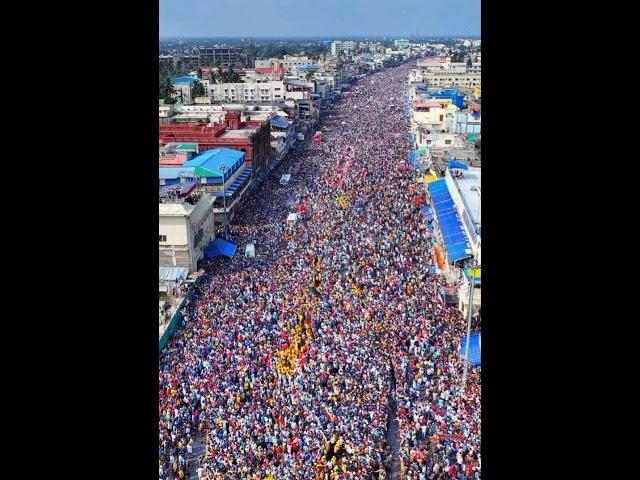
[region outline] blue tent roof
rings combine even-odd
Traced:
[[[290,126],[289,122],[285,120],[285,119],[278,115],[275,116],[271,118],[271,126],[281,128],[287,128]]]
[[[186,76],[182,76],[180,77],[176,77],[171,80],[174,85],[184,85],[193,84],[199,81],[200,80],[196,77]]]
[[[470,334],[469,353],[469,363],[474,366],[481,366],[481,332]],[[467,341],[467,337],[466,335],[461,338],[460,342],[459,351],[460,356],[463,358],[465,353]]]
[[[448,168],[456,168],[466,170],[469,168],[467,164],[454,160],[452,160],[448,162]]]
[[[218,238],[212,242],[208,245],[205,251],[205,258],[211,258],[223,255],[224,256],[231,257],[235,252],[237,247],[236,244],[222,240],[223,239]]]
[[[428,184],[428,188],[431,194],[432,201],[436,212],[439,227],[443,237],[448,256],[451,261],[457,261],[462,259],[471,257],[471,250],[462,226],[446,183],[444,179],[440,179]]]

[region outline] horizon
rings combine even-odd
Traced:
[[[330,37],[351,38],[361,37],[418,38],[481,37],[480,10],[481,0],[396,0],[392,2],[380,0],[325,0],[321,5],[309,0],[159,0],[159,15],[160,39],[203,38],[308,38]],[[228,18],[230,13],[234,15],[233,19]]]
[[[316,40],[350,39],[354,38],[361,39],[378,39],[382,38],[397,39],[405,39],[409,40],[417,38],[421,40],[426,39],[456,38],[475,39],[480,39],[481,35],[453,34],[446,35],[357,35],[330,35],[322,36],[314,35],[308,36],[300,35],[294,36],[262,35],[256,36],[240,35],[234,36],[230,35],[218,36],[190,36],[186,35],[176,36],[161,36],[158,38],[162,40],[185,39],[203,39],[207,40],[214,39],[276,39],[303,39]]]

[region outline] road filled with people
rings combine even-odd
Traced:
[[[307,145],[287,158],[245,201],[229,230],[239,250],[232,258],[215,257],[205,265],[205,273],[185,308],[183,323],[160,354],[159,457],[160,479],[189,478],[189,462],[195,442],[204,441],[207,453],[200,459],[196,478],[214,480],[321,480],[407,478],[411,480],[480,478],[480,373],[472,367],[464,396],[460,391],[463,365],[457,349],[466,324],[458,310],[444,303],[437,290],[447,279],[432,273],[433,253],[416,195],[428,195],[416,172],[404,167],[410,147],[407,137],[407,120],[401,106],[409,65],[404,65],[365,77],[324,116],[321,142]],[[397,415],[400,468],[394,471],[387,430],[391,393]],[[256,258],[242,256],[245,244],[255,244]],[[282,173],[291,172],[291,183],[281,187],[277,181]]]

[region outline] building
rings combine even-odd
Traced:
[[[224,123],[218,123],[211,125],[195,123],[175,124],[177,123],[159,124],[159,139],[161,143],[196,143],[200,152],[211,149],[226,148],[241,151],[246,154],[245,161],[253,167],[253,174],[256,175],[265,170],[270,158],[271,149],[270,140],[270,120],[242,120],[241,111],[225,111]]]
[[[460,277],[462,282],[458,290],[459,308],[466,316],[468,312],[471,276],[469,274],[470,266],[481,266],[481,169],[471,167],[466,170],[460,170],[461,175],[452,175],[450,167],[447,171],[444,178],[459,217],[462,221],[462,225],[470,246],[472,258],[465,261],[461,269]],[[476,272],[473,296],[473,312],[477,314],[481,306],[481,284]]]
[[[270,103],[276,101],[281,101],[285,99],[285,84],[281,81],[254,82],[248,83],[215,83],[205,80],[203,83],[207,96],[211,97],[213,102],[236,102],[243,103],[266,102]]]
[[[174,116],[174,105],[166,105],[162,103],[159,106],[159,117],[161,122],[166,121],[170,119]]]
[[[394,46],[399,49],[403,49],[408,48],[410,44],[409,40],[405,39],[397,39],[395,40],[394,41]]]
[[[172,68],[175,66],[174,61],[174,57],[171,55],[159,55],[159,65],[161,69],[164,68]]]
[[[448,113],[453,113],[459,109],[452,104],[450,99],[442,99],[438,100],[430,100],[422,102],[418,101],[412,103],[411,124],[412,131],[421,126],[429,128],[444,129],[446,118]]]
[[[179,167],[159,167],[160,195],[160,267],[189,267],[191,271],[197,269],[197,262],[202,259],[206,248],[214,238],[214,225],[223,223],[226,209],[228,222],[232,222],[236,210],[251,183],[251,167],[244,162],[244,153],[223,148],[203,152]],[[174,193],[186,190],[186,195]]]
[[[481,133],[481,111],[473,112],[464,112],[456,112],[456,119],[454,129],[457,134],[477,134]]]
[[[338,57],[344,54],[347,55],[352,54],[356,52],[357,43],[353,41],[333,41],[331,45],[331,55],[334,57]]]
[[[292,147],[294,140],[294,127],[292,123],[288,121],[283,116],[275,114],[271,119],[271,138],[272,158],[274,162],[274,165],[278,164]]]
[[[481,225],[480,221],[481,191],[481,169],[470,167],[459,162],[450,162],[444,177],[427,184],[429,205],[426,211],[427,219],[434,219],[434,231],[437,245],[436,254],[439,268],[446,273],[451,281],[456,282],[462,278],[464,269],[473,265],[481,265]],[[463,302],[464,293],[458,296]],[[480,303],[474,302],[478,308]]]
[[[312,65],[315,63],[307,56],[284,55],[284,58],[255,59],[255,68],[283,68],[290,71],[293,68],[308,65]]]
[[[193,87],[200,80],[196,77],[192,76],[181,76],[183,77],[178,77],[171,80],[175,92],[176,92],[175,96],[181,103],[186,104],[192,103],[192,96],[191,94]]]
[[[246,64],[247,56],[243,48],[218,48],[204,47],[199,49],[198,54],[198,64],[200,68],[207,67],[221,66],[225,69],[231,67],[235,69],[243,67]]]
[[[451,87],[456,87],[471,88],[481,86],[481,75],[474,73],[462,73],[444,70],[440,71],[433,71],[421,73],[419,81],[427,83],[429,86],[450,88]]]
[[[190,181],[160,188],[159,219],[159,264],[160,268],[175,267],[187,268],[189,272],[197,271],[198,261],[203,257],[206,246],[214,239],[215,231],[215,225],[213,209],[214,198],[210,195],[204,195],[196,191],[197,181]]]

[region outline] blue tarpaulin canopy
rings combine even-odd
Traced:
[[[469,168],[467,164],[461,162],[455,161],[457,160],[453,160],[448,162],[448,168],[454,168],[466,170]]]
[[[205,251],[205,258],[211,258],[223,255],[224,256],[231,257],[235,252],[237,247],[235,243],[227,242],[219,238],[209,244],[209,245]]]
[[[474,366],[481,366],[481,332],[470,334],[469,355],[469,363]],[[467,337],[466,335],[461,338],[460,342],[459,353],[462,358],[464,358],[466,347]]]
[[[287,121],[280,116],[276,114],[271,120],[271,126],[277,127],[280,128],[288,128],[290,125]]]
[[[445,179],[440,179],[428,184],[432,202],[435,209],[438,221],[438,225],[443,237],[449,260],[453,262],[471,257],[471,250],[449,191]]]

